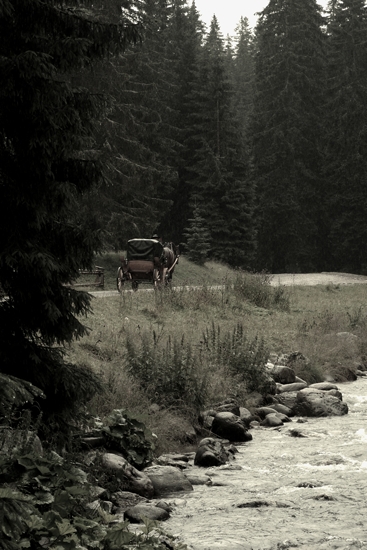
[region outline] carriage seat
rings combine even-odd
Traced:
[[[128,265],[128,271],[133,273],[146,274],[150,274],[154,271],[155,266],[153,261],[145,260],[129,260]]]

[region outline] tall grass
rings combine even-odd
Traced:
[[[265,363],[271,353],[279,354],[300,351],[308,360],[296,363],[295,368],[298,375],[310,383],[328,378],[345,380],[358,363],[366,361],[367,351],[365,285],[340,286],[292,287],[272,286],[269,275],[232,271],[222,265],[211,264],[201,268],[181,258],[177,271],[180,275],[181,285],[154,292],[124,292],[105,299],[96,298],[93,302],[94,315],[87,320],[91,333],[67,351],[76,362],[88,364],[103,377],[105,396],[97,396],[91,404],[93,414],[106,415],[115,408],[124,408],[145,416],[147,425],[164,439],[163,446],[173,449],[176,439],[183,442],[188,420],[192,422],[199,410],[228,397],[236,397],[244,407],[248,393],[254,390],[266,391]],[[353,333],[354,337],[345,338],[338,333]]]

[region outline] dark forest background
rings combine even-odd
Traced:
[[[222,37],[219,23],[214,15],[209,29],[205,29],[195,5],[182,0],[112,0],[92,3],[100,18],[122,20],[126,28],[133,27],[136,34],[133,40],[126,40],[123,51],[108,50],[108,55],[94,61],[92,71],[89,62],[63,68],[71,86],[87,91],[104,104],[89,136],[88,159],[99,163],[101,172],[97,182],[80,196],[76,211],[90,231],[99,231],[105,249],[124,250],[128,238],[149,237],[156,231],[190,251],[190,243],[203,251],[203,256],[226,262],[232,266],[273,272],[338,271],[367,272],[365,253],[367,241],[366,133],[367,129],[367,19],[365,2],[361,0],[331,0],[325,14],[315,0],[271,0],[259,17],[256,29],[251,29],[246,18],[240,18],[234,37]],[[50,14],[42,19],[43,31],[48,26],[56,45],[63,30],[55,26]],[[34,19],[27,16],[22,32],[37,34],[40,30]],[[13,119],[15,131],[22,134],[22,122]],[[65,9],[80,2],[59,2]],[[78,56],[82,52],[64,50],[63,54]],[[13,36],[10,41],[16,51],[20,44]],[[3,33],[4,44],[9,37],[9,26]],[[84,116],[92,118],[85,105]]]
[[[129,44],[124,53],[101,62],[93,71],[75,75],[87,89],[110,95],[110,108],[99,124],[95,142],[104,164],[104,181],[84,197],[82,203],[90,224],[103,231],[105,247],[124,250],[128,238],[149,236],[158,230],[165,239],[186,244],[193,235],[210,257],[236,266],[273,272],[334,270],[366,272],[367,216],[366,162],[367,22],[365,2],[360,0],[331,1],[325,14],[314,0],[272,0],[260,15],[256,30],[251,29],[246,18],[241,18],[233,38],[222,36],[219,23],[214,16],[206,32],[195,5],[184,1],[146,0],[127,4],[126,15],[141,24],[141,41]]]

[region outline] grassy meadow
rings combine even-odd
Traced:
[[[253,391],[266,392],[267,379],[264,366],[271,353],[300,352],[310,360],[307,365],[300,365],[298,375],[310,383],[328,379],[343,381],[348,379],[348,373],[365,360],[367,353],[367,287],[362,284],[338,286],[332,285],[275,287],[270,285],[270,275],[252,274],[231,270],[227,266],[209,262],[200,268],[182,256],[173,276],[173,287],[154,291],[151,285],[142,285],[137,292],[126,291],[103,298],[95,297],[92,302],[93,312],[84,322],[90,328],[88,336],[76,342],[66,352],[75,363],[88,365],[102,376],[105,383],[105,393],[94,398],[90,405],[91,413],[103,417],[116,408],[123,408],[140,417],[157,436],[159,452],[176,451],[185,448],[186,433],[197,418],[199,411],[226,398],[236,398],[245,407]],[[105,290],[114,290],[119,256],[113,253],[97,258],[96,264],[106,268]],[[351,332],[356,338],[337,335]]]

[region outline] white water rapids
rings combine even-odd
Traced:
[[[212,485],[194,486],[194,491],[171,499],[174,507],[171,517],[164,525],[165,529],[194,550],[276,550],[298,548],[310,550],[329,550],[334,549],[353,550],[367,547],[367,378],[360,378],[355,382],[338,385],[349,408],[349,414],[341,417],[310,418],[304,423],[298,423],[296,417],[279,429],[260,428],[251,430],[253,441],[238,445],[238,452],[234,461],[222,467],[200,468],[200,472],[210,474]],[[302,433],[305,437],[291,437],[291,429]]]

